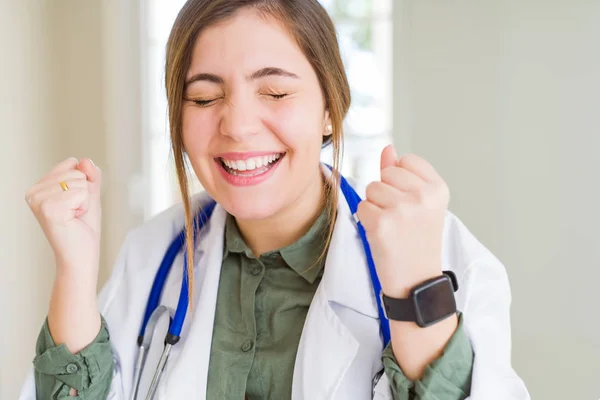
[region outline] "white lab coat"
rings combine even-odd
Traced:
[[[379,333],[378,312],[363,248],[346,201],[340,191],[339,211],[322,279],[310,307],[301,337],[294,370],[292,389],[292,400],[392,400],[389,382],[384,373],[373,390],[372,381],[382,367],[382,340]],[[456,272],[460,287],[456,294],[457,307],[464,315],[464,325],[475,354],[470,400],[525,400],[530,398],[526,388],[511,366],[511,340],[509,310],[511,295],[505,268],[465,227],[454,215],[448,212],[445,223],[443,245],[443,269]],[[116,369],[109,399],[126,400],[131,394],[138,332],[153,279],[167,247],[183,226],[183,210],[180,205],[167,210],[128,234],[111,277],[99,295],[99,307],[109,326],[116,365]],[[182,333],[182,340],[174,347],[157,392],[159,399],[205,399],[212,331],[222,257],[226,211],[217,204],[209,224],[204,228],[196,253],[194,308],[188,314]],[[176,309],[183,269],[174,267],[164,289],[162,302]],[[28,400],[36,397],[32,370],[19,399]],[[155,364],[149,359],[146,372],[154,373]],[[193,201],[206,201],[206,195],[198,195]],[[183,261],[180,253],[175,265],[180,267]],[[162,338],[155,338],[154,343],[161,346]],[[364,188],[357,191],[364,199]]]

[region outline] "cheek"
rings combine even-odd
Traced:
[[[208,150],[208,144],[214,135],[214,130],[210,114],[205,112],[191,108],[183,109],[182,120],[183,140],[184,146],[190,157],[194,158],[194,155],[198,155]]]
[[[271,113],[269,120],[270,129],[275,132],[281,141],[293,152],[304,152],[309,151],[312,153],[316,152],[320,153],[322,138],[322,111],[314,105],[310,105],[301,103],[291,103],[283,104]]]

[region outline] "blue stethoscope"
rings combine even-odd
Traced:
[[[170,318],[169,330],[165,338],[165,344],[156,370],[150,385],[146,400],[151,400],[154,396],[161,376],[172,348],[180,339],[181,332],[186,315],[189,301],[187,271],[187,255],[184,251],[184,270],[180,294],[177,307],[175,311],[165,306],[159,306],[161,294],[168,275],[178,253],[183,249],[185,242],[185,231],[182,231],[169,246],[157,272],[151,289],[138,339],[138,354],[134,371],[134,385],[131,400],[136,400],[143,370],[156,325],[159,319],[164,315],[168,314]],[[390,333],[389,322],[384,313],[380,297],[381,287],[376,271],[364,228],[356,217],[357,208],[362,199],[350,185],[345,178],[341,176],[340,187],[356,223],[357,227],[365,252],[371,279],[377,302],[381,331],[385,348],[390,340]],[[202,207],[201,211],[194,220],[194,232],[199,232],[210,218],[216,205],[216,201],[212,200]]]

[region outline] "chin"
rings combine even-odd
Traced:
[[[259,196],[254,196],[250,195],[244,198],[234,198],[223,199],[219,202],[228,213],[241,220],[261,220],[268,219],[279,211],[282,206],[278,201],[274,201],[274,196],[267,196],[263,195]]]

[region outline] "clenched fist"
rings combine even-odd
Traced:
[[[101,204],[100,200],[101,184],[101,170],[88,159],[78,160],[74,158],[69,158],[59,163],[36,184],[27,191],[25,198],[48,240],[55,255],[58,269],[63,268],[85,274],[90,273],[96,278],[99,261],[101,224]],[[68,190],[62,190],[61,181],[67,184]]]
[[[366,190],[366,199],[359,204],[357,212],[359,220],[365,229],[383,291],[388,296],[398,298],[407,298],[410,289],[425,280],[442,274],[441,249],[444,221],[449,201],[449,191],[447,185],[428,162],[415,155],[406,155],[398,160],[394,147],[388,146],[383,151],[381,157],[381,180],[370,183]]]

